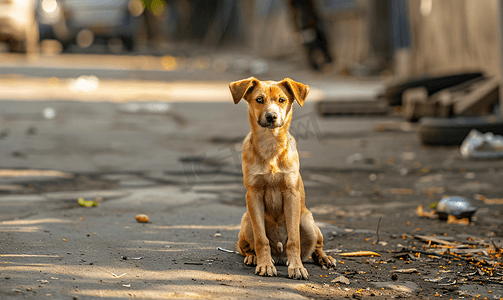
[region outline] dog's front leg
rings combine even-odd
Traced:
[[[301,196],[299,191],[289,191],[283,194],[284,211],[286,223],[288,238],[286,245],[286,249],[288,260],[288,269],[289,277],[295,279],[308,279],[308,272],[304,267],[301,260],[300,226],[301,208]]]
[[[253,230],[255,251],[257,258],[257,264],[255,274],[263,276],[276,276],[277,272],[271,256],[271,251],[265,228],[264,197],[263,192],[258,192],[254,191],[252,192],[247,192],[246,197],[247,208],[251,221]]]

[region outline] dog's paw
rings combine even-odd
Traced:
[[[254,255],[248,255],[244,258],[244,262],[245,264],[250,266],[258,264],[257,263],[257,257]]]
[[[268,276],[272,277],[273,276],[277,276],[277,271],[274,265],[270,264],[261,264],[263,265],[259,265],[256,267],[255,274],[262,276]]]
[[[334,268],[336,267],[336,263],[335,259],[330,256],[325,256],[320,258],[319,258],[318,262],[322,267],[324,269],[329,269]]]
[[[309,278],[309,276],[307,270],[302,266],[298,267],[294,267],[290,266],[288,268],[289,278],[301,280],[300,279],[308,280]]]

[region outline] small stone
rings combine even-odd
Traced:
[[[26,132],[27,135],[36,135],[37,133],[37,128],[33,126],[32,126],[28,128]]]
[[[26,158],[26,154],[22,152],[15,150],[17,151],[14,151],[10,154],[14,157],[22,158]]]
[[[143,223],[148,223],[149,221],[149,217],[147,215],[143,214],[138,214],[135,218],[138,222]]]
[[[415,293],[420,291],[420,286],[417,284],[413,282],[407,281],[403,281],[405,282],[397,282],[393,283],[389,282],[370,282],[379,289],[384,288],[393,290],[406,293]]]
[[[6,276],[5,279],[10,279],[11,277],[10,276]]]
[[[342,276],[342,275],[338,277],[331,281],[331,282],[336,283],[341,282],[339,283],[349,284],[350,284],[350,283],[349,279],[344,276]]]

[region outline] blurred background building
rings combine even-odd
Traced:
[[[4,43],[3,51],[51,54],[62,52],[79,53],[145,54],[162,55],[206,50],[235,51],[266,59],[281,59],[334,74],[371,75],[392,75],[401,76],[450,72],[469,69],[478,69],[490,74],[499,74],[498,0],[322,0],[304,1],[282,0],[107,0],[93,1],[71,0],[0,0],[0,41]],[[307,45],[316,38],[319,44]]]

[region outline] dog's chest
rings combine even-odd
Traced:
[[[264,203],[265,213],[277,217],[282,215],[283,209],[283,197],[281,189],[278,187],[268,187],[270,188],[266,188],[264,195]]]
[[[296,172],[289,173],[279,172],[267,172],[269,173],[257,174],[252,177],[256,188],[263,191],[265,213],[277,217],[282,215],[285,196],[286,193],[290,193],[290,190],[293,185],[294,178],[297,178]]]

